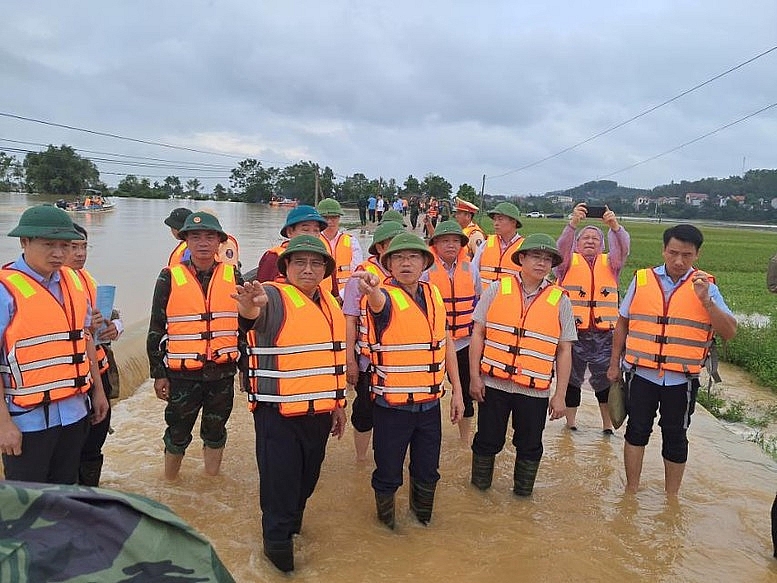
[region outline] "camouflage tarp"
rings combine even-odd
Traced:
[[[150,581],[165,583],[235,583],[208,541],[172,512],[168,507],[144,497],[105,489],[5,481],[0,483],[0,582],[31,583],[54,582],[83,583],[99,582],[134,583]]]

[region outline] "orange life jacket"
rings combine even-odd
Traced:
[[[335,270],[331,276],[332,282],[332,291],[333,295],[337,296],[342,288],[350,277],[352,273],[351,268],[351,263],[353,258],[352,239],[351,235],[344,233],[338,233],[334,250],[332,247],[332,243],[322,232],[319,237],[335,260],[336,265]]]
[[[275,253],[278,257],[285,251],[288,246],[288,241],[284,241],[279,245],[268,250],[266,253]],[[282,275],[279,272],[275,277],[273,281],[280,283],[286,283],[286,278]]]
[[[630,306],[628,331],[624,359],[626,363],[636,366],[684,373],[689,376],[698,376],[712,344],[713,332],[710,316],[695,294],[692,283],[693,273],[678,286],[666,301],[659,278],[652,269],[639,269],[635,277],[635,292]]]
[[[559,284],[567,290],[571,301],[578,330],[587,330],[593,328],[600,330],[613,330],[618,317],[618,290],[616,278],[608,264],[608,254],[600,254],[595,258],[593,266],[579,253],[573,253],[569,268],[563,279]]]
[[[75,271],[63,266],[60,270],[60,283],[63,299],[62,304],[33,278],[18,270],[7,268],[0,269],[0,280],[14,299],[15,312],[3,336],[2,363],[0,370],[3,375],[5,395],[10,396],[14,404],[23,407],[31,407],[65,399],[88,391],[91,386],[90,363],[86,353],[86,335],[84,324],[87,313],[87,297],[82,280]]]
[[[440,399],[444,392],[442,385],[445,373],[446,319],[445,308],[439,291],[435,286],[419,281],[427,305],[427,315],[421,308],[402,288],[386,282],[384,286],[391,304],[391,316],[386,327],[378,339],[372,312],[368,316],[368,333],[372,369],[371,392],[382,396],[390,405],[401,405],[426,402]]]
[[[188,247],[186,241],[180,241],[173,251],[172,251],[168,261],[168,267],[179,264],[183,261],[183,256]]]
[[[497,293],[487,312],[485,326],[485,341],[480,371],[496,378],[509,380],[524,387],[540,390],[549,389],[553,375],[553,367],[561,332],[559,305],[562,298],[567,292],[560,287],[551,284],[541,290],[528,307],[524,306],[521,285],[515,277],[503,277]]]
[[[362,296],[360,303],[360,313],[356,345],[357,351],[362,355],[369,358],[370,352],[367,329],[367,313],[368,309],[366,296]],[[356,271],[366,271],[378,277],[381,282],[385,282],[390,275],[379,262],[377,256],[371,256],[357,267]]]
[[[96,292],[97,283],[91,274],[84,268],[76,270],[83,282],[88,295],[89,302],[93,310],[96,309],[96,304],[97,290]],[[95,343],[95,348],[98,368],[101,375],[109,369],[109,361],[105,349],[102,344]],[[108,321],[110,321],[110,314],[102,316]]]
[[[469,261],[460,255],[455,266],[453,278],[450,278],[444,264],[432,247],[432,252],[435,257],[435,263],[428,269],[429,281],[437,286],[442,296],[446,311],[448,327],[454,339],[464,338],[471,335],[472,327],[472,316],[476,299],[474,284]]]
[[[252,410],[259,401],[277,404],[281,415],[292,416],[330,412],[336,407],[345,405],[345,318],[336,299],[320,285],[320,306],[292,285],[269,282],[264,285],[275,287],[280,293],[284,311],[282,324],[276,335],[267,341],[270,345],[258,346],[257,334],[253,330],[248,333],[248,351],[249,405]]]
[[[171,277],[171,289],[166,311],[167,317],[166,352],[164,360],[168,369],[181,371],[202,369],[206,361],[223,364],[237,361],[239,356],[237,341],[238,329],[236,301],[230,297],[235,291],[235,274],[233,265],[217,263],[205,295],[200,283],[187,265],[181,264],[170,267]]]
[[[485,247],[480,256],[479,270],[483,291],[493,282],[506,275],[516,276],[520,273],[521,267],[514,263],[511,258],[512,254],[520,248],[524,238],[521,236],[510,244],[503,253],[501,250],[501,246],[498,235],[490,235],[483,244]]]

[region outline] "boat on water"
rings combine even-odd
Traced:
[[[291,199],[279,197],[272,197],[269,203],[270,206],[279,207],[283,207],[292,208],[298,206],[299,202],[297,199]]]
[[[59,199],[55,204],[60,208],[68,212],[104,212],[112,210],[116,204],[107,197],[103,196],[100,191],[92,189],[84,189],[83,194],[76,199],[70,201],[63,199]]]

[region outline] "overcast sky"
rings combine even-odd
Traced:
[[[169,168],[142,168],[96,161],[104,181],[113,186],[127,172],[161,181],[165,175],[196,176],[210,189],[218,181],[228,185],[229,169],[246,156],[280,167],[305,159],[330,166],[340,178],[356,172],[404,181],[408,175],[440,174],[457,187],[466,182],[479,190],[482,176],[487,174],[486,193],[539,194],[599,179],[698,137],[777,102],[777,50],[615,131],[528,169],[516,171],[622,122],[777,45],[777,4],[776,0],[517,1],[293,1],[59,1],[5,2],[0,23],[0,112],[139,139],[225,153],[232,157],[197,154],[103,137],[0,116],[0,150],[38,147],[6,141],[64,144],[114,155],[83,153],[92,158],[116,158],[115,153],[223,166],[211,172]],[[736,175],[753,168],[777,168],[777,111],[776,107],[673,153],[609,177],[623,185],[646,188],[676,180]]]

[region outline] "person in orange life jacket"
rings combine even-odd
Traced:
[[[478,247],[472,260],[472,267],[476,285],[483,291],[494,281],[506,275],[517,275],[521,268],[511,259],[520,247],[523,239],[517,230],[522,227],[519,210],[514,204],[503,202],[487,213],[493,220],[495,234],[488,236],[484,243]]]
[[[327,227],[321,232],[320,239],[327,245],[329,253],[335,258],[336,264],[335,272],[331,275],[332,293],[335,297],[342,299],[345,285],[351,274],[363,260],[363,253],[357,238],[339,230],[340,222],[343,211],[339,202],[331,198],[325,198],[318,203],[317,210],[327,223]]]
[[[280,235],[288,240],[277,246],[266,251],[259,260],[255,280],[262,282],[279,280],[281,276],[277,267],[278,257],[285,249],[289,240],[299,235],[304,234],[319,236],[321,231],[328,227],[328,223],[318,212],[314,207],[307,205],[299,205],[288,212],[284,226],[280,229]]]
[[[587,206],[581,202],[574,209],[570,220],[558,240],[558,247],[564,261],[555,269],[557,282],[569,292],[578,329],[578,340],[573,346],[571,379],[566,394],[566,427],[576,431],[576,413],[581,401],[581,389],[587,367],[590,372],[589,382],[598,400],[603,432],[612,436],[613,428],[607,404],[610,384],[607,375],[612,348],[612,331],[617,320],[618,298],[618,278],[630,251],[630,238],[625,228],[620,225],[613,211],[607,209],[601,221],[608,226],[609,253],[605,253],[604,235],[596,225],[586,225],[576,233],[575,229],[587,215]]]
[[[98,487],[104,458],[101,451],[109,432],[111,415],[110,402],[111,395],[116,387],[112,387],[111,376],[118,377],[118,370],[110,371],[110,367],[116,367],[115,359],[107,357],[111,342],[118,339],[123,329],[123,324],[116,309],[107,318],[103,317],[96,305],[96,282],[85,268],[87,257],[88,235],[86,229],[74,222],[74,229],[83,236],[85,240],[75,240],[71,242],[71,249],[65,264],[79,274],[87,291],[92,313],[91,333],[96,342],[96,352],[98,367],[102,383],[109,406],[106,416],[100,423],[90,426],[87,437],[82,449],[78,484],[86,486]]]
[[[165,477],[169,480],[176,480],[186,450],[192,439],[192,431],[201,409],[200,437],[203,441],[204,470],[207,475],[218,475],[227,437],[226,424],[233,408],[234,384],[240,344],[245,342],[238,330],[237,305],[231,296],[237,285],[242,284],[242,277],[234,266],[217,262],[215,256],[218,247],[227,237],[216,217],[204,212],[195,212],[187,217],[180,233],[191,251],[191,260],[162,269],[155,286],[147,343],[147,350],[156,396],[167,403],[165,410],[166,430],[163,439],[165,446]]]
[[[694,409],[699,384],[698,376],[707,356],[715,333],[727,341],[735,336],[737,323],[710,274],[694,268],[703,242],[703,234],[692,224],[680,224],[666,230],[663,235],[663,265],[649,269],[638,270],[623,299],[613,337],[613,345],[608,377],[613,382],[621,377],[621,356],[627,373],[627,402],[628,420],[625,434],[624,457],[627,493],[636,493],[639,486],[644,454],[657,410],[660,416],[666,493],[673,497],[678,494],[687,460],[688,450],[687,432]]]
[[[478,248],[485,240],[485,235],[481,228],[473,221],[474,215],[478,212],[479,207],[461,198],[457,198],[453,216],[456,221],[462,228],[464,235],[468,237],[467,250],[469,258],[473,258]]]
[[[292,239],[278,258],[278,268],[286,282],[248,282],[238,287],[233,297],[237,300],[241,327],[249,336],[249,379],[248,396],[253,415],[256,435],[256,456],[259,471],[264,553],[279,570],[286,572],[294,570],[292,535],[301,531],[304,508],[317,483],[329,435],[341,438],[345,428],[345,320],[339,305],[323,282],[334,270],[335,262],[317,236],[301,235]]]
[[[88,331],[91,323],[91,313],[84,287],[78,275],[64,264],[72,241],[82,239],[67,213],[55,206],[41,205],[25,209],[16,227],[7,235],[20,238],[22,257],[0,269],[0,375],[4,396],[0,401],[0,443],[5,479],[63,484],[77,484],[81,451],[90,423],[100,423],[107,415],[108,405],[97,368],[93,341]]]
[[[362,296],[359,290],[359,278],[351,277],[346,284],[344,293],[343,310],[346,321],[346,381],[355,388],[356,396],[351,407],[351,423],[354,429],[354,444],[357,462],[366,462],[373,424],[373,402],[369,393],[370,379],[368,349],[366,345],[366,332],[359,338],[361,330],[366,331],[366,304],[362,306]],[[372,243],[369,249],[370,257],[356,268],[355,272],[366,271],[373,273],[382,281],[391,275],[380,263],[380,258],[389,246],[394,237],[405,230],[398,222],[384,221],[374,231]]]
[[[190,254],[185,241],[181,240],[179,236],[179,231],[183,226],[186,219],[192,212],[191,210],[183,207],[174,208],[168,217],[164,220],[164,224],[169,227],[172,235],[178,242],[176,248],[172,251],[168,260],[168,266],[174,265],[190,259]]]
[[[468,239],[457,221],[450,220],[439,223],[429,243],[436,262],[428,269],[429,281],[437,286],[441,293],[446,308],[448,328],[453,337],[461,385],[468,388],[470,380],[469,369],[469,347],[474,307],[480,294],[474,283],[466,249]],[[464,410],[462,419],[458,423],[461,440],[469,445],[474,414],[473,401],[468,391],[463,391]]]
[[[391,278],[382,284],[379,277],[367,271],[354,273],[368,304],[367,331],[371,351],[372,379],[370,389],[375,398],[373,412],[373,448],[376,467],[372,476],[372,486],[375,492],[378,519],[393,530],[395,522],[395,492],[402,485],[404,459],[410,446],[410,506],[416,517],[424,525],[431,519],[436,486],[440,476],[438,472],[441,442],[441,417],[439,401],[443,394],[443,382],[446,371],[452,387],[450,418],[453,423],[459,423],[464,410],[456,357],[450,332],[446,328],[445,308],[439,290],[433,285],[419,281],[423,271],[432,265],[435,257],[417,235],[405,232],[395,236],[381,259],[382,264],[391,274]]]
[[[571,302],[563,289],[550,283],[547,278],[552,268],[562,261],[553,238],[545,234],[532,234],[525,238],[520,250],[513,252],[512,260],[522,268],[519,276],[507,276],[492,284],[482,295],[473,315],[474,324],[470,347],[470,395],[479,403],[477,429],[472,445],[472,484],[483,491],[491,487],[495,456],[504,448],[508,419],[512,414],[513,444],[516,448],[513,491],[518,496],[531,496],[543,451],[542,436],[547,416],[553,421],[564,416],[566,390],[570,374],[572,346],[577,337]],[[550,393],[555,366],[555,392]]]

